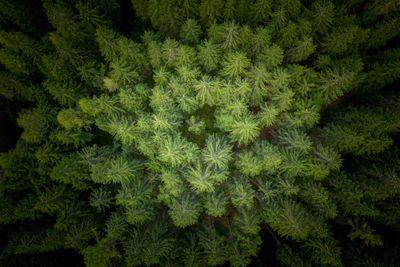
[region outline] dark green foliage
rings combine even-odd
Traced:
[[[380,152],[392,144],[392,140],[388,134],[392,132],[397,132],[400,126],[399,117],[399,99],[395,94],[383,97],[376,96],[375,99],[380,105],[373,106],[367,105],[356,107],[349,106],[345,109],[331,115],[342,120],[328,124],[320,130],[322,139],[329,143],[340,151],[349,152],[356,154],[368,154]],[[363,125],[361,128],[359,125]],[[330,136],[328,141],[328,136]]]
[[[397,266],[399,251],[400,198],[399,157],[400,101],[397,89],[400,70],[400,50],[398,44],[400,29],[400,9],[398,1],[200,0],[148,0],[50,1],[4,0],[0,2],[0,90],[2,109],[8,120],[1,131],[0,158],[0,266],[57,266],[51,256],[75,251],[81,255],[81,263],[90,266],[265,266]],[[9,122],[14,121],[15,130],[8,130]],[[65,259],[64,264],[77,265]]]

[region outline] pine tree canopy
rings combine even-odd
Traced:
[[[400,266],[400,95],[398,90],[400,74],[400,0],[349,1],[337,0],[68,0],[0,0],[0,266],[368,266]]]

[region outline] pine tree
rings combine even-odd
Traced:
[[[187,19],[183,25],[182,26],[180,32],[180,39],[184,42],[185,42],[189,44],[194,44],[198,43],[202,32],[200,27],[195,20],[191,19]]]
[[[277,141],[278,143],[286,146],[290,149],[291,149],[302,152],[308,152],[311,148],[312,143],[309,137],[303,132],[299,129],[293,128],[295,129],[288,129],[282,130],[277,133]]]
[[[197,92],[196,98],[198,101],[201,107],[208,103],[209,106],[213,106],[218,99],[220,93],[219,90],[219,81],[217,80],[211,79],[213,78],[207,75],[204,75],[199,81],[195,82],[194,87]]]
[[[325,104],[328,104],[339,97],[348,92],[352,89],[353,85],[357,78],[357,73],[361,70],[362,65],[355,66],[355,71],[347,68],[335,68],[333,69],[329,68],[320,74],[320,82],[321,86],[320,88],[323,100]]]
[[[265,21],[269,18],[271,11],[271,3],[268,1],[262,0],[258,0],[253,4],[251,5],[251,9],[250,13],[252,18],[251,20],[256,23],[264,22]]]
[[[179,227],[185,227],[194,224],[197,220],[200,213],[200,205],[198,201],[195,197],[188,194],[185,194],[175,200],[173,200],[170,206],[169,214],[175,225]]]
[[[333,239],[329,239],[322,240],[322,239],[309,240],[306,244],[306,245],[312,252],[312,258],[322,264],[329,264],[335,266],[342,266],[342,264],[340,260],[340,248],[335,245],[337,245],[337,241]]]
[[[226,247],[225,238],[219,234],[213,226],[204,226],[203,230],[198,232],[199,239],[199,243],[207,260],[208,264],[215,266],[226,261],[227,257],[226,252]]]
[[[301,40],[296,42],[296,47],[292,48],[287,51],[287,55],[291,62],[297,62],[302,61],[306,59],[315,51],[316,47],[317,46],[313,44],[313,41],[311,37],[305,37]]]
[[[257,59],[261,62],[264,63],[267,68],[267,69],[271,69],[281,64],[284,56],[283,55],[283,51],[280,46],[274,44],[268,47],[265,47],[261,53],[257,55]]]
[[[245,54],[238,52],[234,53],[232,53],[228,54],[222,64],[223,69],[222,70],[222,74],[231,78],[241,77],[240,76],[245,73],[246,69],[250,67],[250,63],[249,59],[245,56]]]
[[[398,123],[394,116],[397,116],[397,97],[392,98],[380,98],[381,107],[377,106],[375,107],[382,115],[371,110],[368,110],[367,106],[359,108],[359,111],[349,106],[349,110],[353,110],[352,115],[348,113],[342,115],[344,119],[339,125],[331,124],[323,129],[324,136],[334,133],[335,138],[331,139],[330,144],[337,148],[340,151],[352,152],[356,154],[371,153],[376,153],[382,151],[392,143],[391,139],[387,134],[388,132],[397,131]],[[380,116],[385,116],[385,120],[384,118]]]
[[[195,167],[190,167],[186,175],[186,179],[190,184],[192,188],[196,193],[209,192],[214,192],[214,184],[225,180],[227,176],[227,172],[214,171],[210,165],[206,166],[207,167],[202,166],[200,162],[197,162]]]
[[[368,31],[362,31],[357,25],[351,25],[346,27],[338,27],[331,33],[327,35],[322,45],[327,53],[334,55],[337,54],[342,54],[348,52],[352,52],[356,50],[358,45],[364,41],[367,37]],[[360,39],[356,39],[356,35],[358,38]]]
[[[331,2],[320,2],[319,1],[312,3],[312,5],[310,15],[311,16],[314,29],[314,31],[320,34],[326,34],[329,29],[331,26],[334,14],[334,4]]]
[[[232,153],[231,151],[232,147],[228,144],[226,138],[215,135],[211,135],[207,137],[205,148],[202,151],[201,156],[205,164],[213,168],[217,169],[224,170],[228,169],[228,164],[232,157]]]
[[[229,188],[229,191],[231,198],[232,203],[235,207],[240,208],[245,208],[249,209],[253,204],[253,200],[255,195],[250,183],[249,183],[248,179],[245,176],[237,175],[232,179],[232,183]]]
[[[204,197],[204,205],[207,214],[216,217],[222,216],[226,211],[226,207],[228,203],[228,198],[226,194],[219,188],[216,188],[214,191],[208,194]]]
[[[0,92],[3,105],[0,154],[0,217],[2,238],[0,258],[7,265],[56,265],[78,252],[87,266],[121,265],[212,266],[228,264],[235,266],[259,265],[318,266],[396,266],[399,248],[394,239],[400,217],[399,204],[400,183],[398,165],[399,98],[395,90],[400,54],[396,43],[399,33],[399,7],[396,1],[345,1],[183,0],[120,1],[116,0],[39,2],[23,0],[0,2]],[[265,246],[278,253],[274,256],[262,254]],[[57,259],[50,257],[53,250],[57,252]],[[21,129],[11,127],[13,120]]]
[[[144,264],[148,265],[161,263],[171,253],[174,246],[174,239],[168,232],[169,226],[164,220],[155,224],[150,228],[134,228],[130,231],[129,236],[126,242],[124,242],[125,260],[128,266],[132,266],[140,264]]]
[[[205,41],[199,46],[198,47],[198,58],[199,62],[204,69],[208,72],[215,70],[218,66],[218,64],[220,56],[220,50],[218,46],[209,41]]]
[[[357,218],[353,221],[349,221],[349,223],[352,227],[352,231],[351,232],[348,236],[351,240],[353,240],[357,238],[364,240],[364,244],[367,246],[382,246],[383,244],[382,240],[381,240],[379,235],[374,234],[375,230],[371,229],[371,227],[364,221],[362,221],[359,225],[359,218]]]
[[[230,137],[231,141],[236,142],[240,145],[247,145],[255,140],[259,134],[259,127],[257,121],[255,120],[255,116],[254,116],[250,114],[246,114],[241,118],[237,120],[234,121],[232,125]]]
[[[216,20],[220,19],[221,15],[221,11],[224,4],[223,1],[219,0],[215,1],[209,0],[201,0],[200,3],[201,1],[199,8],[199,16],[200,14],[201,21],[204,26],[208,26],[215,20]]]
[[[281,203],[274,204],[270,204],[264,208],[264,220],[274,229],[282,236],[287,236],[295,240],[304,240],[309,235],[311,228],[312,224],[310,215],[308,215],[305,209],[301,205],[297,203],[292,200],[282,199]]]
[[[220,25],[216,24],[212,25],[209,31],[209,38],[212,43],[218,44],[223,51],[232,52],[237,49],[238,49],[242,41],[240,37],[240,29],[238,25],[233,21],[231,22],[227,22]]]
[[[187,122],[188,126],[188,130],[189,132],[193,132],[194,134],[199,135],[203,133],[205,129],[205,124],[204,120],[198,120],[195,116],[191,116],[189,120]]]

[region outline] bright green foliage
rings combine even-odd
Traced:
[[[254,191],[251,186],[248,179],[245,176],[237,175],[232,179],[232,183],[230,185],[229,189],[231,197],[232,204],[236,207],[239,208],[248,208],[248,209],[253,205]]]
[[[85,127],[85,128],[89,127],[90,123],[90,121],[83,117],[73,109],[66,109],[62,110],[58,113],[57,118],[58,121],[65,129],[69,130],[75,128],[79,129]]]
[[[283,51],[278,45],[274,44],[270,46],[263,49],[261,53],[257,55],[258,60],[266,65],[267,69],[271,69],[281,64],[283,59]]]
[[[262,158],[263,163],[263,167],[266,172],[270,173],[274,172],[276,168],[281,164],[282,158],[277,146],[271,145],[269,142],[265,141],[260,141],[262,142],[257,142],[253,145],[252,149],[257,156],[257,157]]]
[[[219,61],[220,57],[220,50],[218,46],[209,41],[205,41],[199,46],[198,47],[198,58],[199,62],[204,69],[208,72],[215,70],[218,66]]]
[[[180,165],[186,162],[194,162],[198,157],[198,148],[194,144],[187,141],[182,137],[178,136],[172,138],[168,137],[161,145],[159,155],[160,153],[160,160],[169,164],[173,167]],[[181,153],[184,152],[184,154]]]
[[[288,176],[292,176],[303,175],[307,172],[307,166],[308,160],[304,154],[300,151],[285,148],[281,150],[282,159],[282,163],[279,169]]]
[[[129,161],[128,159],[121,157],[117,157],[119,158],[113,160],[102,166],[98,165],[94,167],[92,173],[92,178],[94,173],[96,173],[96,177],[102,180],[96,182],[107,183],[113,182],[118,183],[116,182],[122,183],[126,182],[135,177],[136,171],[141,168],[137,161]],[[105,173],[101,174],[99,173],[105,171]]]
[[[260,174],[263,169],[263,163],[264,163],[262,159],[255,156],[253,152],[249,151],[246,151],[241,154],[240,153],[236,162],[236,165],[240,171],[244,174],[252,177],[253,176]]]
[[[222,171],[217,171],[213,170],[212,165],[203,166],[200,162],[196,163],[194,168],[190,167],[186,175],[186,179],[190,184],[193,190],[198,193],[207,192],[213,192],[215,183],[224,181],[227,177],[227,173]]]
[[[222,64],[223,69],[222,70],[222,74],[229,77],[234,78],[241,76],[246,70],[250,65],[250,61],[246,56],[245,54],[238,52],[234,53],[229,53],[226,57]]]
[[[291,90],[288,86],[291,79],[291,76],[287,69],[281,68],[277,68],[273,73],[271,78],[269,81],[270,85],[272,88],[271,92],[276,94],[276,98],[283,98],[287,101],[281,106],[288,107],[288,103],[287,100],[290,100],[292,96],[291,91]]]
[[[196,98],[199,103],[201,107],[207,104],[211,106],[215,105],[219,97],[218,97],[220,93],[219,86],[219,82],[220,81],[212,79],[209,75],[204,75],[201,79],[194,84],[194,87],[197,93]]]
[[[180,45],[177,52],[176,59],[176,65],[179,69],[179,67],[190,66],[195,65],[196,52],[194,48],[190,47],[191,46]]]
[[[279,111],[275,106],[266,104],[261,107],[261,112],[260,112],[257,114],[259,118],[260,122],[260,126],[265,127],[269,127],[273,125],[276,120],[278,113],[279,115]]]
[[[204,120],[198,120],[195,116],[191,116],[189,120],[187,121],[188,127],[188,131],[193,133],[197,135],[199,135],[203,133],[205,129],[205,124]]]
[[[225,170],[228,168],[228,164],[232,157],[231,147],[227,142],[226,138],[215,135],[211,135],[207,138],[205,147],[202,151],[201,156],[205,164],[213,168],[221,170]]]
[[[162,58],[165,63],[168,67],[172,67],[175,64],[178,52],[179,43],[176,41],[172,39],[166,39],[161,48]]]
[[[276,167],[280,164],[281,160],[279,153],[274,152],[274,147],[264,141],[262,142],[257,142],[252,146],[250,151],[243,151],[238,157],[236,161],[236,165],[240,171],[244,174],[252,177],[258,175],[262,172],[265,171],[269,173],[272,173],[276,171]]]
[[[313,158],[311,165],[314,172],[314,179],[321,179],[327,176],[330,172],[334,170],[338,170],[341,166],[342,161],[339,154],[333,149],[327,146],[324,146],[319,143],[313,146],[312,152]]]
[[[271,75],[262,64],[258,64],[258,65],[252,67],[249,72],[248,76],[250,79],[252,90],[252,96],[251,96],[254,103],[262,103],[264,98],[268,95],[268,89],[267,85],[269,81]]]
[[[146,222],[151,220],[155,213],[154,212],[152,204],[144,203],[139,204],[134,206],[130,206],[126,208],[126,220],[129,224],[136,225],[140,225]]]
[[[299,240],[304,239],[309,235],[311,229],[312,223],[312,218],[310,214],[308,214],[304,207],[297,203],[292,200],[283,199],[280,203],[273,204],[271,203],[264,208],[264,218],[269,225],[274,229],[276,229],[280,235],[289,237],[295,240]]]
[[[292,128],[294,129],[286,129],[278,132],[277,138],[277,142],[280,144],[287,146],[287,147],[296,151],[307,152],[311,149],[311,145],[312,145],[310,138],[306,134],[305,132],[300,129]]]
[[[200,205],[195,197],[188,194],[184,194],[184,195],[175,200],[173,200],[170,206],[169,214],[175,225],[182,228],[193,224],[197,222],[200,211]]]
[[[174,130],[180,126],[180,119],[178,114],[174,113],[174,111],[172,110],[165,110],[161,109],[159,110],[153,114],[151,121],[153,129],[157,131],[174,132]]]
[[[221,25],[215,25],[217,24],[212,25],[209,31],[209,35],[210,41],[216,44],[218,44],[221,49],[225,51],[232,52],[232,51],[237,49],[240,45],[242,40],[241,40],[239,32],[239,26],[233,21],[231,22],[227,22]]]
[[[399,247],[396,239],[400,216],[400,185],[398,137],[400,122],[399,94],[396,89],[400,71],[400,50],[398,45],[400,8],[398,1],[200,0],[144,0],[52,1],[2,0],[0,4],[0,92],[1,96],[0,195],[1,265],[23,266],[28,265],[53,266],[65,261],[92,266],[260,266],[268,265],[299,266],[397,266]],[[75,258],[73,250],[83,256]]]
[[[294,92],[289,89],[285,88],[284,89],[277,91],[271,98],[276,104],[277,109],[280,111],[285,111],[289,109],[290,109],[291,106],[293,101]],[[277,78],[274,82],[278,83],[280,78],[283,78],[277,76],[281,74],[279,74],[276,76]],[[278,84],[277,84],[274,86],[282,86]]]
[[[247,145],[255,140],[259,134],[259,127],[257,122],[254,116],[250,114],[249,115],[245,115],[241,118],[237,120],[234,120],[231,127],[231,133],[229,137],[230,137],[231,141],[236,142],[240,145]]]
[[[145,107],[145,101],[147,100],[148,94],[148,89],[145,85],[139,84],[137,85],[136,85],[134,89],[131,88],[121,89],[119,93],[119,101],[124,108],[129,111],[137,113],[142,109]]]
[[[114,59],[110,65],[110,66],[112,70],[110,73],[111,79],[115,81],[118,85],[125,86],[127,86],[131,84],[139,79],[139,75],[132,67],[127,61],[121,60],[115,61]],[[106,84],[106,86],[110,87],[111,86]]]

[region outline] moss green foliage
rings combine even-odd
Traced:
[[[88,266],[247,266],[395,266],[399,263],[400,187],[400,154],[399,145],[400,115],[400,95],[397,89],[400,76],[400,7],[397,0],[380,1],[220,0],[43,1],[3,0],[0,4],[0,92],[3,102],[19,112],[10,116],[21,130],[8,152],[0,146],[0,266],[52,266],[58,264],[34,261],[41,255],[50,255],[54,251],[73,250],[82,255],[83,263]]]

